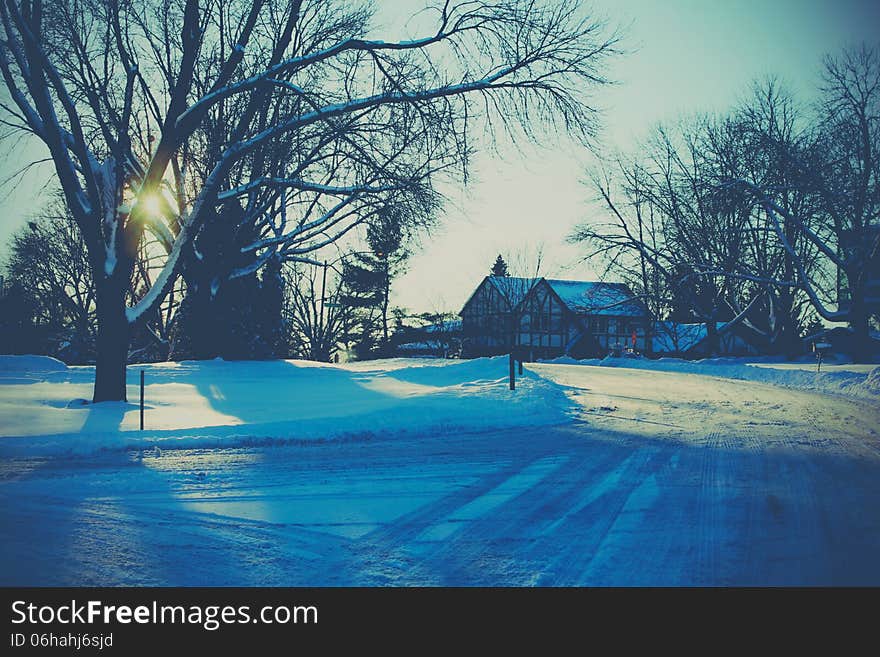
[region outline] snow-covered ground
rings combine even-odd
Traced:
[[[625,367],[535,364],[514,393],[506,389],[504,358],[450,363],[397,360],[341,367],[296,363],[191,363],[147,367],[148,428],[141,437],[127,408],[65,406],[72,398],[87,396],[90,371],[19,361],[0,376],[0,498],[0,584],[211,585],[675,585],[880,584],[880,409],[870,396],[872,372],[847,372],[857,377],[831,394],[806,388],[799,371],[739,365],[792,377],[782,385],[720,377],[738,370],[705,364],[696,371],[651,371]]]
[[[395,359],[339,366],[303,361],[228,362],[224,361],[165,363],[129,367],[128,403],[87,404],[95,374],[92,367],[65,367],[61,362],[39,356],[4,356],[0,358],[0,455],[89,453],[101,450],[249,445],[311,439],[337,439],[394,432],[433,433],[451,429],[468,430],[553,424],[564,421],[569,404],[558,385],[529,373],[520,383],[522,395],[508,390],[507,357],[442,362],[423,359]],[[140,369],[145,371],[145,432],[139,431],[138,380]]]
[[[815,361],[801,362],[789,362],[773,358],[751,359],[725,357],[697,360],[687,360],[675,358],[648,359],[644,358],[614,358],[575,360],[567,356],[543,362],[562,364],[574,364],[588,366],[628,368],[632,369],[696,374],[772,384],[786,387],[867,399],[880,399],[880,364],[847,364],[825,363],[819,371]]]

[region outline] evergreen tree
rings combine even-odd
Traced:
[[[378,337],[381,332],[381,316],[379,309],[382,304],[382,272],[378,258],[365,254],[354,254],[349,262],[344,262],[342,279],[343,291],[341,298],[342,303],[352,311],[346,338],[354,352],[355,357],[359,359],[369,358],[379,350]]]
[[[184,267],[184,278],[188,288],[177,318],[172,358],[208,359],[218,357],[234,360],[270,357],[272,350],[261,334],[260,325],[266,323],[262,300],[261,282],[256,272],[233,276],[232,272],[246,267],[251,262],[241,251],[242,247],[252,242],[256,237],[251,229],[241,229],[242,208],[234,203],[228,203],[218,214],[218,218],[201,232]],[[278,303],[279,322],[281,311]]]
[[[6,281],[0,276],[0,353],[15,354],[38,353],[50,353],[47,331],[39,323],[37,302],[18,281]]]
[[[284,306],[285,284],[282,272],[282,264],[279,258],[272,258],[267,262],[261,273],[258,315],[259,319],[258,334],[259,342],[262,353],[254,356],[269,358],[286,358],[289,354],[289,346],[284,318]]]
[[[490,271],[491,276],[504,277],[509,277],[509,272],[507,264],[504,260],[499,253]]]
[[[390,352],[389,314],[391,284],[394,278],[405,271],[405,263],[409,253],[404,245],[406,219],[402,211],[395,208],[387,208],[368,226],[366,240],[371,252],[354,254],[351,261],[344,265],[343,276],[344,295],[343,302],[355,310],[349,337],[357,357],[364,358],[386,355]]]

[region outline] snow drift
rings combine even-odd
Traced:
[[[39,355],[0,355],[0,373],[15,372],[31,372],[35,373],[61,371],[67,370],[67,365],[61,361],[52,357]]]

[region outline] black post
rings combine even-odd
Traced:
[[[509,356],[509,386],[510,390],[515,390],[515,360],[512,351]]]
[[[140,430],[144,430],[144,384],[145,374],[143,368],[140,371]]]
[[[324,326],[324,311],[326,288],[326,282],[328,263],[324,259],[323,267],[320,307],[320,314],[319,325],[323,340]]]
[[[523,360],[521,355],[518,361],[519,365],[519,375],[522,376],[523,374]]]

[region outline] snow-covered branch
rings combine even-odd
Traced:
[[[375,194],[393,191],[400,188],[392,185],[381,186],[359,185],[343,186],[325,185],[295,178],[272,178],[255,179],[237,187],[218,194],[218,200],[222,202],[229,199],[246,195],[259,187],[274,187],[278,188],[285,187],[291,189],[335,196],[347,196],[363,194]]]

